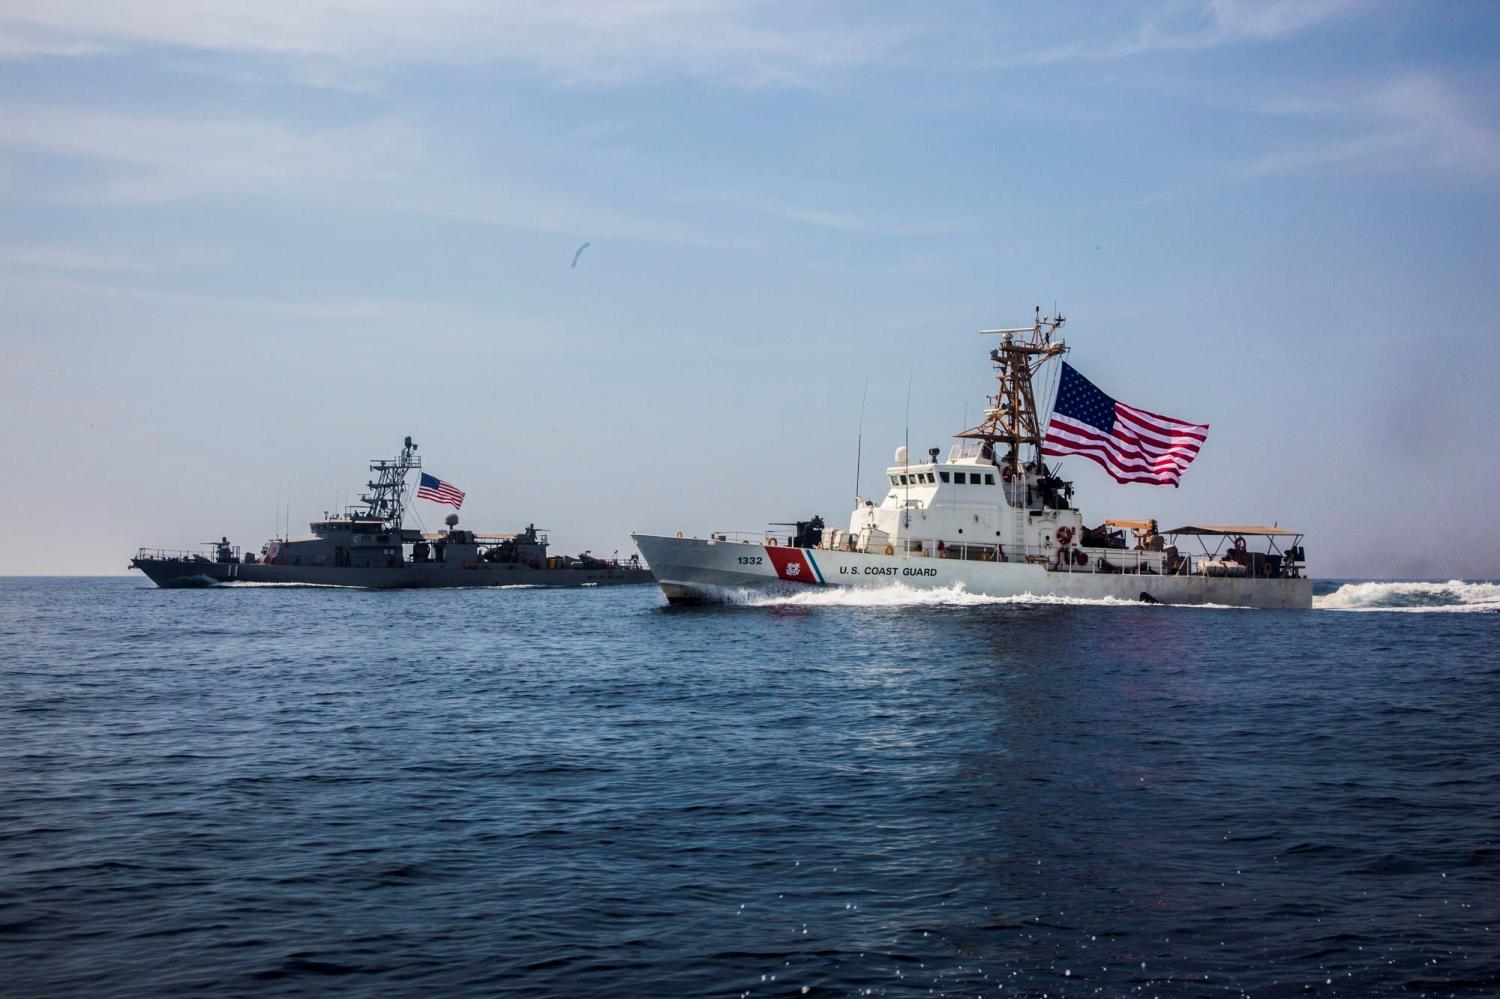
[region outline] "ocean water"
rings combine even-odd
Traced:
[[[1495,583],[1323,584],[1311,613],[977,598],[960,592],[821,591],[724,607],[668,609],[655,587],[379,592],[287,587],[162,591],[139,579],[0,579],[0,994],[20,996],[593,995],[1318,996],[1500,994],[1500,589]]]

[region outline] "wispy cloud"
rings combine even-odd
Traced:
[[[760,237],[727,221],[751,215],[801,226],[863,235],[920,236],[955,230],[954,223],[903,220],[887,213],[848,207],[848,198],[826,198],[827,203],[793,201],[770,194],[663,185],[649,163],[622,165],[615,187],[602,191],[552,176],[537,180],[535,165],[466,164],[450,143],[436,150],[424,130],[392,114],[336,124],[313,124],[268,118],[111,111],[45,104],[0,104],[0,150],[13,149],[34,165],[42,157],[60,157],[90,165],[88,171],[65,171],[66,180],[42,180],[49,198],[76,204],[244,203],[258,199],[346,206],[392,214],[479,221],[539,232],[628,238],[662,243],[742,248],[758,244]],[[108,260],[41,248],[12,248],[10,263],[83,269],[110,269]]]
[[[429,320],[436,316],[451,318],[456,310],[448,304],[368,297],[314,299],[279,298],[270,296],[240,297],[117,284],[64,274],[0,274],[0,289],[14,310],[30,309],[44,311],[96,310],[101,303],[150,303],[196,309],[218,314],[229,312],[264,317],[350,323],[362,323],[389,320]]]
[[[101,251],[96,249],[52,244],[12,244],[0,246],[0,269],[120,273],[142,273],[155,269],[154,265],[139,257],[114,251]]]
[[[4,13],[0,11],[0,58],[30,58],[50,56],[72,57],[97,54],[102,51],[101,46],[93,43],[70,39],[64,35],[47,32],[36,32],[9,20]]]
[[[842,68],[870,63],[909,41],[916,29],[896,19],[868,17],[864,7],[820,12],[795,4],[701,0],[555,0],[546,4],[509,0],[434,0],[420,4],[391,0],[352,4],[344,0],[267,0],[251,4],[230,0],[126,0],[102,4],[85,0],[11,0],[0,13],[0,54],[18,55],[92,51],[144,44],[202,50],[249,52],[361,62],[508,62],[531,67],[553,78],[581,83],[608,83],[656,73],[674,73],[750,86],[793,85]]]
[[[1150,53],[1197,51],[1244,43],[1263,43],[1294,36],[1366,5],[1363,0],[1204,0],[1200,2],[1180,2],[1149,9],[1139,21],[1107,37],[1085,38],[1031,52],[1005,56],[991,62],[997,65],[1040,65],[1077,60],[1101,60],[1122,59]]]
[[[1147,53],[1199,50],[1288,38],[1367,6],[1374,0],[1169,0],[1150,5],[1125,4],[1128,21],[1120,25],[1107,8],[1086,7],[1065,42],[1015,54],[1034,29],[1003,8],[979,13],[943,5],[911,13],[846,1],[812,5],[776,0],[557,0],[429,0],[418,5],[400,0],[263,0],[252,5],[234,0],[10,0],[0,11],[0,58],[88,54],[146,46],[212,54],[234,53],[280,57],[283,71],[301,83],[343,89],[369,88],[368,69],[412,63],[501,64],[523,67],[553,82],[598,86],[658,76],[680,76],[748,88],[814,86],[859,68],[887,67],[955,70],[1126,58]],[[990,38],[1005,54],[970,61],[958,55],[978,38]]]
[[[1332,169],[1384,172],[1416,170],[1461,176],[1486,177],[1500,176],[1500,130],[1479,116],[1470,100],[1433,73],[1408,74],[1377,87],[1335,99],[1299,98],[1270,105],[1266,110],[1274,114],[1304,118],[1324,124],[1336,137],[1320,140],[1256,159],[1243,169],[1245,176],[1257,176]]]
[[[955,231],[961,227],[955,222],[906,221],[888,214],[829,207],[811,203],[802,203],[749,193],[698,188],[679,188],[661,194],[666,199],[687,204],[720,205],[805,226],[852,234],[900,236],[933,235]]]
[[[100,178],[74,191],[75,196],[94,201],[151,202],[254,191],[273,192],[294,185],[305,189],[327,183],[395,176],[410,166],[411,151],[421,147],[414,132],[392,117],[314,129],[266,120],[119,112],[33,104],[0,105],[0,146],[96,161],[108,167]]]
[[[0,244],[0,271],[40,273],[45,272],[100,275],[137,275],[155,272],[192,270],[220,266],[232,259],[233,254],[226,245],[188,242],[173,237],[170,247],[131,245],[89,243],[85,242],[69,243],[55,241]]]

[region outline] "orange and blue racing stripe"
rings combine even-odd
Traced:
[[[810,550],[786,547],[768,547],[764,549],[780,580],[818,585],[823,585],[825,580]]]

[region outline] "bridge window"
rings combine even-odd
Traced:
[[[985,485],[994,485],[994,477],[992,473],[985,473]]]
[[[950,477],[949,472],[945,471],[941,471],[939,474],[942,482],[950,482]]]
[[[890,480],[893,486],[898,484],[898,479],[896,475],[890,475]]]

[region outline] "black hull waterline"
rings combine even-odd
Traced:
[[[391,589],[519,586],[575,587],[589,585],[649,584],[656,581],[649,569],[626,566],[547,568],[511,563],[453,566],[440,563],[412,564],[386,567],[306,566],[202,560],[136,558],[130,563],[162,588],[185,588],[237,584],[319,585],[376,589]]]

